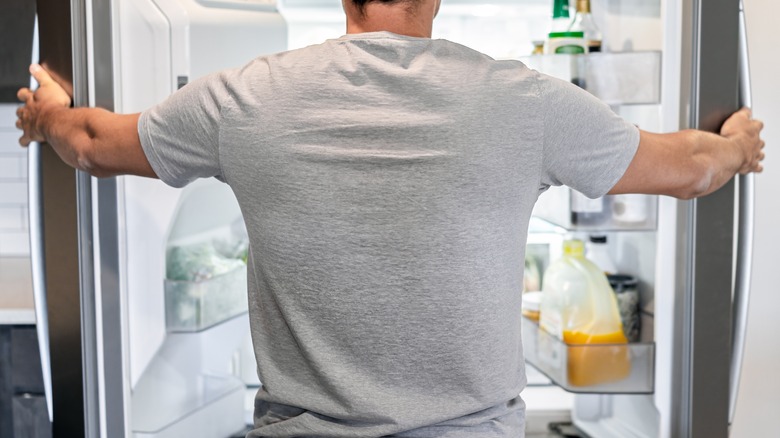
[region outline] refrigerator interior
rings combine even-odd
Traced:
[[[122,256],[120,290],[126,313],[124,338],[127,378],[132,394],[127,428],[139,436],[179,436],[187,430],[198,430],[198,436],[224,434],[213,421],[238,403],[238,393],[247,385],[257,385],[244,312],[220,324],[182,331],[170,330],[171,304],[166,302],[166,267],[171,248],[206,241],[234,226],[238,211],[224,185],[211,179],[184,189],[173,189],[156,180],[124,176],[118,180],[120,237]],[[225,0],[147,0],[116,3],[113,25],[115,110],[126,113],[141,111],[160,101],[180,86],[203,75],[222,68],[240,66],[259,55],[316,43],[344,34],[344,19],[340,0],[282,0],[276,13],[273,0],[245,2]],[[614,74],[613,64],[629,68],[635,63],[622,55],[625,51],[640,55],[639,62],[650,62],[648,85],[656,90],[650,99],[614,97],[610,103],[614,110],[642,128],[652,131],[672,131],[679,127],[679,5],[663,0],[592,0],[593,12],[606,40],[602,64],[594,66],[596,77],[610,74],[609,81],[632,79],[632,72]],[[446,38],[502,59],[522,59],[537,68],[553,68],[549,73],[569,79],[571,59],[529,58],[533,40],[544,39],[550,25],[550,0],[494,0],[487,2],[445,0],[434,24],[434,38]],[[579,427],[596,437],[667,436],[671,393],[665,380],[671,361],[668,343],[655,344],[654,393],[647,395],[571,395],[551,385],[545,376],[532,372],[526,396],[529,412],[529,429],[546,427],[533,421],[534,406],[544,406],[544,412],[572,412]],[[611,254],[621,272],[640,278],[643,343],[672,338],[671,325],[664,319],[673,316],[675,201],[653,198],[646,201],[654,213],[641,227],[619,226],[607,228]],[[556,256],[563,236],[587,237],[587,231],[542,227],[546,231],[532,234],[529,241],[544,258],[543,265]],[[214,400],[226,403],[209,414],[195,415]],[[164,389],[165,382],[188,388],[181,393]],[[197,417],[185,427],[173,426],[178,420]],[[542,199],[561,196],[560,188],[543,195]],[[222,343],[222,351],[215,355],[210,348]],[[228,429],[239,420],[224,418]],[[568,204],[551,208],[567,212]],[[194,387],[181,383],[194,378]],[[239,339],[234,344],[225,343],[225,339]]]

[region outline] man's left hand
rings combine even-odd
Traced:
[[[25,104],[16,110],[17,119],[16,127],[24,132],[18,141],[22,146],[26,146],[33,141],[42,142],[46,140],[40,128],[39,120],[43,111],[50,107],[71,107],[71,98],[65,90],[38,64],[32,64],[29,70],[40,86],[34,91],[28,88],[23,88],[18,91],[17,98]]]

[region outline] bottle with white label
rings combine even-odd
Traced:
[[[596,265],[607,275],[617,273],[617,269],[614,263],[608,253],[607,236],[602,234],[597,235],[590,235],[589,240],[586,245],[586,250],[585,257]]]
[[[550,31],[551,33],[560,32],[564,32],[568,30],[571,24],[569,6],[569,0],[554,0],[553,4],[552,25]]]
[[[569,10],[569,0],[553,0],[553,6],[552,23],[545,48],[545,53],[549,54],[562,53],[585,53],[585,44],[582,32],[577,32],[578,36],[569,31],[571,20]]]

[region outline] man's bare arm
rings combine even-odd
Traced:
[[[752,120],[750,110],[742,109],[731,116],[724,124],[719,135],[696,130],[687,130],[666,134],[654,134],[640,130],[640,143],[636,154],[625,173],[615,186],[610,190],[609,194],[639,193],[668,195],[683,199],[689,199],[709,194],[721,187],[738,173],[743,174],[763,171],[761,162],[764,158],[764,142],[759,136],[764,124],[757,120]]]
[[[63,160],[73,167],[99,177],[128,174],[150,177],[157,177],[143,151],[137,131],[138,114],[122,115],[97,108],[69,108],[70,98],[67,94],[41,67],[33,65],[31,72],[40,85],[35,92],[25,88],[19,91],[18,98],[26,104],[17,110],[16,127],[25,131],[19,142],[25,146],[34,141],[49,143]]]

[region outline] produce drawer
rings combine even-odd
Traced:
[[[236,270],[205,280],[197,282],[164,280],[165,292],[166,325],[168,332],[194,332],[206,329],[248,311],[247,292],[247,269],[245,265]]]
[[[524,352],[526,361],[534,366],[556,384],[565,390],[576,393],[624,394],[649,394],[654,392],[654,343],[568,345],[540,328],[535,322],[523,317],[522,322]]]

